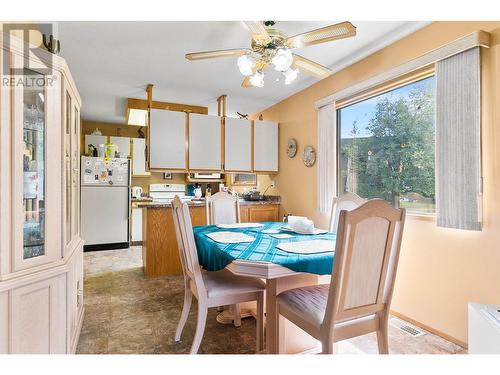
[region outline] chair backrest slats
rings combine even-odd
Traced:
[[[336,320],[377,313],[390,305],[400,247],[405,215],[405,209],[393,209],[386,202],[377,199],[370,201],[351,211],[342,210],[340,215],[332,280],[325,318],[323,324],[332,326]]]
[[[206,292],[201,273],[197,252],[196,244],[194,238],[191,220],[187,203],[183,203],[177,195],[172,202],[172,209],[177,240],[181,262],[183,269],[184,275],[193,281],[198,292],[202,296],[206,295]]]
[[[232,224],[240,222],[240,213],[238,197],[225,192],[219,192],[207,198],[206,199],[206,207],[207,225],[226,224]]]
[[[342,210],[346,210],[350,211],[358,207],[367,201],[367,200],[360,197],[355,193],[347,192],[338,197],[333,198],[330,220],[329,227],[329,232],[337,232],[337,229],[339,221],[340,211]]]

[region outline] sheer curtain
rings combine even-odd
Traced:
[[[473,230],[481,230],[481,178],[480,83],[480,48],[476,47],[436,62],[436,178],[437,226]]]
[[[337,161],[337,135],[335,102],[331,102],[318,108],[318,155],[317,208],[320,213],[329,213],[331,209],[332,199],[337,193],[336,185]]]

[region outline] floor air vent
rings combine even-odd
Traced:
[[[404,321],[397,318],[391,318],[390,320],[390,324],[400,330],[413,337],[418,337],[426,334],[426,332],[415,326],[409,323]]]

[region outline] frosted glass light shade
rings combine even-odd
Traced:
[[[252,86],[259,87],[263,87],[264,85],[264,74],[260,71],[256,71],[250,78],[250,83]]]
[[[284,72],[283,73],[285,77],[285,84],[291,84],[297,77],[298,73],[298,69],[294,69],[290,68]]]
[[[285,71],[289,69],[293,62],[293,56],[290,50],[286,48],[281,48],[283,49],[278,49],[275,55],[272,59],[271,62],[274,66],[275,70],[284,72]]]
[[[251,57],[247,55],[243,55],[238,58],[237,63],[239,69],[242,75],[247,76],[249,76],[253,74],[253,69],[255,65],[255,60]]]

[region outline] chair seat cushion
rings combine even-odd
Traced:
[[[265,290],[265,283],[256,278],[240,276],[235,275],[226,269],[214,272],[203,272],[203,278],[208,298],[213,298],[222,296],[226,296],[244,293],[263,291]]]
[[[304,320],[309,322],[319,327],[323,321],[326,309],[330,284],[321,284],[297,288],[288,290],[278,295],[277,302],[280,306],[280,309],[288,310],[296,314]]]

